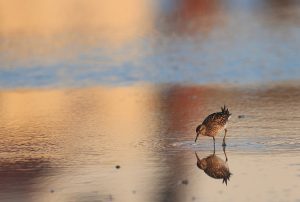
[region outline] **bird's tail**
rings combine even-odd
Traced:
[[[232,115],[231,114],[226,106],[224,104],[224,107],[221,107],[222,113],[228,116]]]

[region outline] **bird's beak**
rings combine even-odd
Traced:
[[[196,142],[200,133],[199,131],[196,136],[195,141]]]
[[[196,151],[195,154],[198,162],[199,160],[200,162],[200,159],[197,154]]]

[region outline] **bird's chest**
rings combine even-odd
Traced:
[[[224,125],[212,125],[208,126],[206,132],[206,136],[214,136],[216,135],[226,128],[226,124]]]

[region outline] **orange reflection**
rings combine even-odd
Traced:
[[[146,131],[147,125],[145,114],[148,114],[149,110],[153,110],[157,104],[156,91],[154,87],[120,88],[94,88],[78,90],[29,90],[21,90],[2,92],[0,94],[0,116],[1,124],[13,130],[20,136],[26,136],[29,134],[18,131],[22,126],[25,131],[31,131],[33,135],[42,130],[44,134],[52,130],[69,130],[79,134],[81,130],[96,129],[100,126],[106,128],[105,132],[109,137],[110,141],[122,144],[130,139],[135,140],[136,136],[142,134]],[[86,129],[85,124],[88,124],[90,127]]]
[[[150,181],[138,187],[139,180],[136,176],[142,176],[149,172],[144,172],[143,165],[138,163],[143,161],[150,152],[143,149],[136,153],[136,145],[145,140],[151,139],[151,135],[148,131],[148,119],[154,120],[153,130],[156,120],[150,112],[157,109],[157,91],[154,87],[144,86],[131,88],[95,88],[71,90],[20,90],[0,92],[0,120],[1,124],[0,133],[2,140],[0,147],[0,168],[4,169],[7,162],[13,166],[24,166],[18,161],[26,159],[38,159],[42,161],[47,160],[49,166],[67,167],[72,163],[72,173],[78,176],[75,181],[79,184],[87,180],[95,180],[92,175],[81,175],[85,170],[89,170],[93,173],[101,176],[101,172],[107,172],[107,164],[112,171],[117,163],[121,166],[122,175],[118,176],[118,181],[126,182],[119,185],[117,190],[114,182],[108,182],[100,189],[104,192],[109,193],[114,190],[119,193],[130,193],[135,189],[149,186],[154,182]],[[70,174],[66,174],[62,180],[51,181],[50,186],[46,180],[40,183],[46,183],[44,192],[46,197],[45,201],[49,200],[49,190],[64,185]],[[11,169],[13,178],[9,178],[7,183],[16,184],[24,177],[20,174],[26,175],[31,172],[22,172]],[[124,201],[145,201],[145,196],[137,196],[136,200],[131,199],[130,195],[126,194],[122,196]],[[31,192],[34,188],[27,180],[22,186]],[[93,186],[85,186],[80,188],[82,192],[91,190]],[[61,169],[53,168],[52,170],[57,176],[61,171]],[[40,178],[47,177],[50,172],[43,172]],[[9,187],[10,192],[22,192],[22,190],[14,190]],[[31,164],[34,171],[39,165]],[[62,196],[61,201],[65,201],[67,196]],[[73,186],[70,191],[76,192]],[[107,163],[103,167],[103,161]],[[0,183],[0,187],[6,186]]]
[[[17,37],[32,36],[39,36],[39,35],[51,37],[66,34],[70,36],[78,35],[82,41],[82,35],[89,35],[89,38],[101,38],[108,42],[117,44],[127,42],[151,27],[152,18],[151,13],[151,5],[149,0],[126,0],[121,2],[116,0],[108,1],[102,0],[98,1],[94,0],[89,1],[67,0],[45,0],[41,1],[31,0],[27,1],[17,0],[8,1],[0,0],[0,6],[1,20],[0,33],[3,35],[16,35]]]

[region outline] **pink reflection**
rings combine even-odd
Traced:
[[[177,34],[192,35],[199,32],[206,33],[210,32],[213,28],[224,23],[224,18],[225,16],[223,12],[221,2],[218,0],[214,0],[210,1],[206,0],[179,0],[175,7],[167,17],[166,24],[169,24],[169,29],[167,26],[168,31],[174,32]]]

